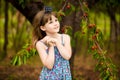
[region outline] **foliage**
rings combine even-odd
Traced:
[[[117,72],[117,68],[113,63],[111,59],[112,58],[107,57],[107,51],[102,49],[101,46],[103,47],[104,46],[103,43],[103,37],[102,32],[98,29],[96,28],[95,24],[91,24],[88,26],[89,34],[89,53],[91,53],[93,55],[94,59],[98,60],[97,61],[95,70],[100,72],[100,76],[102,80],[117,80],[117,74],[116,76]]]
[[[26,4],[30,2],[31,1],[33,0],[18,0],[19,4],[24,8],[25,8]]]
[[[117,69],[116,65],[114,65],[111,59],[112,58],[107,57],[107,51],[102,49],[104,46],[103,42],[104,38],[103,40],[103,35],[101,31],[99,31],[101,30],[97,28],[95,24],[91,23],[90,23],[88,15],[88,11],[89,11],[87,7],[86,8],[86,4],[84,5],[82,5],[81,1],[80,4],[82,7],[83,13],[82,26],[84,26],[83,29],[84,31],[86,27],[87,29],[87,31],[89,35],[88,39],[89,37],[89,47],[88,52],[94,56],[92,57],[96,60],[97,60],[96,66],[95,69],[97,72],[98,70],[100,74],[100,78],[103,80],[116,80],[118,79],[117,74]],[[82,37],[79,35],[84,34],[86,33],[82,33],[85,31],[82,32],[78,31],[73,34],[77,37]],[[67,26],[69,27],[65,27],[66,30],[67,28],[67,32],[64,30],[64,31],[69,34],[73,32],[72,31],[71,27]],[[71,41],[74,42],[74,40]]]
[[[31,56],[32,57],[37,54],[36,48],[35,50],[30,44],[27,44],[24,46],[23,47],[13,58],[11,62],[12,65],[19,65],[26,64],[27,58],[28,60]]]
[[[23,26],[20,28],[16,31],[15,32],[13,27],[11,32],[12,34],[10,36],[10,40],[14,43],[12,45],[16,52],[18,52],[24,44],[27,44],[25,43],[29,40],[29,34],[30,32],[28,30],[26,34],[26,32],[27,26]],[[27,39],[28,39],[28,40],[24,40]],[[16,26],[15,28],[17,28]],[[27,23],[27,22],[26,21],[26,23]],[[25,23],[25,25],[26,25],[26,24]]]
[[[97,29],[96,25],[92,23],[90,23],[88,15],[86,12],[87,11],[82,11],[86,14],[83,15],[83,22],[87,21],[86,22],[87,26],[86,27],[89,35],[88,39],[89,37],[89,47],[88,52],[92,54],[94,59],[98,60],[97,61],[96,65],[95,70],[100,72],[100,78],[103,80],[115,80],[119,79],[117,77],[117,68],[113,63],[111,59],[112,58],[107,57],[107,51],[102,49],[104,47],[103,40],[103,35],[101,31],[99,30],[101,29]],[[85,24],[84,22],[83,24]]]
[[[111,59],[112,58],[107,57],[107,50],[103,50],[102,48],[104,47],[103,40],[103,35],[101,31],[99,30],[101,29],[97,29],[96,25],[92,23],[90,23],[89,18],[88,12],[89,10],[87,7],[86,3],[83,3],[79,0],[80,6],[83,13],[82,20],[82,25],[84,29],[83,30],[86,28],[87,28],[87,31],[89,35],[88,37],[89,41],[89,47],[88,52],[93,55],[93,58],[97,61],[95,69],[97,72],[98,70],[100,74],[100,78],[103,80],[117,80],[117,69],[115,65],[113,63]],[[25,64],[27,59],[37,54],[37,51],[28,44],[24,46],[23,49],[18,52],[13,58],[11,62],[14,65],[22,65],[23,62]],[[64,7],[59,11],[58,12],[58,16],[60,17],[60,21],[62,17],[60,16],[65,16],[65,15],[74,11],[75,9],[75,7],[71,4],[69,3],[66,4],[66,2]],[[62,32],[66,33],[70,35],[72,37],[72,27],[70,26],[64,26],[62,30]],[[81,32],[79,31],[78,31],[74,33],[75,38],[76,37],[80,37]],[[64,12],[63,13],[63,9],[65,8],[65,6],[66,6],[68,11]],[[72,43],[74,47],[75,46],[74,43],[73,37],[72,39]],[[84,33],[82,32],[82,34],[86,34]],[[69,4],[69,6],[67,5],[68,4]]]
[[[120,1],[118,0],[97,0],[99,1],[93,0],[91,3],[91,0],[86,0],[90,3],[88,4],[94,4],[94,6],[90,5],[92,8],[93,9],[98,10],[96,11],[100,11],[107,12],[109,14],[108,10],[113,10],[113,8],[115,13],[119,13],[120,5]],[[103,5],[103,3],[104,3],[104,4]]]

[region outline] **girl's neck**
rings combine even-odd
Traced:
[[[59,33],[56,33],[52,34],[48,34],[46,35],[54,38],[57,38],[59,35]]]

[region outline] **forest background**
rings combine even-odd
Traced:
[[[15,4],[18,3],[21,7],[22,8],[27,10],[26,8],[25,8],[28,3],[32,1],[36,4],[40,3],[41,1],[47,6],[52,6],[54,11],[57,11],[59,16],[59,20],[61,21],[61,32],[66,33],[68,33],[71,37],[71,42],[73,53],[73,55],[70,62],[71,64],[71,68],[72,72],[73,80],[100,80],[98,79],[107,80],[119,80],[120,78],[120,24],[120,1],[118,0],[55,0],[57,1],[51,0],[25,0],[0,0],[0,54],[0,80],[37,80],[42,67],[42,64],[39,57],[36,53],[31,55],[27,56],[24,63],[23,61],[22,63],[21,52],[25,54],[25,55],[35,51],[27,44],[31,43],[33,24],[30,18],[28,17],[30,15],[28,10],[28,15],[24,15],[25,10],[18,10]],[[13,59],[16,56],[18,56],[18,59],[14,60]],[[103,58],[108,58],[111,60],[103,59]],[[12,65],[11,63],[12,59],[13,60]],[[89,39],[92,37],[93,40]],[[42,6],[41,4],[38,5]],[[33,9],[32,7],[31,10]],[[97,39],[97,44],[96,42]],[[29,51],[32,50],[31,52]],[[23,52],[26,51],[28,52]],[[21,59],[20,61],[18,60]],[[105,71],[100,71],[103,70]]]

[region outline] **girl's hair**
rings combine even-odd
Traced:
[[[53,16],[57,17],[55,12],[50,12],[52,11],[46,12],[44,11],[46,10],[41,10],[43,11],[38,12],[33,21],[33,27],[34,25],[33,33],[33,37],[32,41],[34,48],[35,46],[37,41],[41,39],[46,36],[46,34],[44,30],[43,32],[40,28],[40,26],[44,26],[48,21],[49,20],[51,20],[51,15],[55,15]]]

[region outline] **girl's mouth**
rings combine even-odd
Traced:
[[[58,29],[59,27],[58,26],[53,29]]]

